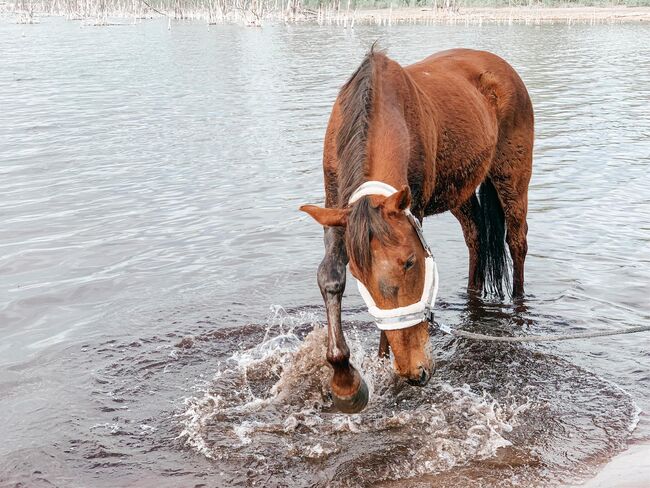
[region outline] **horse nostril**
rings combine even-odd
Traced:
[[[407,382],[412,385],[417,386],[425,386],[428,382],[430,378],[430,373],[423,367],[419,367],[420,373],[419,377],[416,379],[408,379]]]
[[[420,386],[424,386],[428,383],[430,376],[426,369],[422,368],[422,371],[418,382]]]

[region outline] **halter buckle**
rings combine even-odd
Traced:
[[[429,307],[427,307],[424,312],[424,317],[426,322],[430,324],[435,325],[435,313],[433,309]]]

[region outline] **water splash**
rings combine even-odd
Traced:
[[[528,401],[497,401],[487,393],[473,390],[469,385],[453,386],[443,381],[432,381],[425,389],[409,386],[395,375],[389,361],[379,359],[359,334],[348,334],[352,360],[359,366],[371,392],[370,403],[360,415],[344,415],[333,410],[329,390],[331,371],[325,359],[327,334],[325,328],[316,323],[314,317],[304,313],[295,318],[279,308],[273,311],[263,341],[251,348],[236,351],[224,362],[203,394],[185,399],[185,410],[180,416],[182,428],[179,438],[184,445],[211,459],[264,466],[264,472],[289,471],[296,468],[341,479],[341,472],[363,469],[363,460],[372,455],[373,475],[363,479],[392,479],[443,471],[472,460],[493,457],[499,448],[510,445],[507,435],[517,423],[518,416],[528,408]],[[301,339],[295,331],[295,326],[310,320],[313,330]]]

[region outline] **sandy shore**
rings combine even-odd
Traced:
[[[633,445],[627,450],[615,457],[608,463],[604,467],[595,478],[581,485],[580,488],[648,488],[650,485],[650,444],[645,444],[641,445]]]
[[[488,23],[523,23],[530,24],[553,23],[611,23],[634,22],[650,22],[650,7],[634,7],[616,6],[614,7],[542,7],[460,8],[455,11],[440,9],[414,7],[410,8],[348,10],[334,11],[324,11],[314,12],[319,23],[351,24],[356,23],[395,24],[414,23],[471,23],[475,24]]]

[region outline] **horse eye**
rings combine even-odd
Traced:
[[[414,265],[416,260],[416,256],[412,255],[407,260],[404,265],[404,269],[407,270],[411,269]]]

